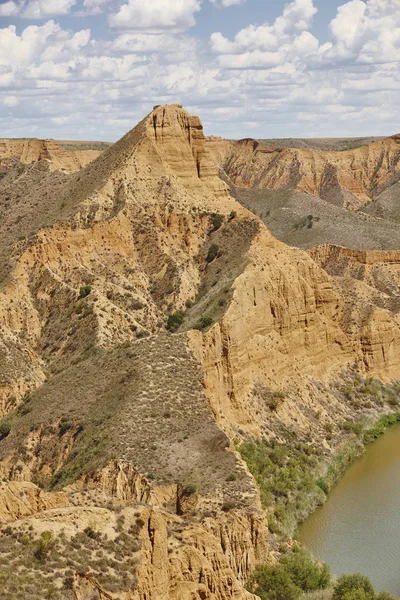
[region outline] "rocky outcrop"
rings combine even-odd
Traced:
[[[69,502],[67,494],[63,492],[53,493],[49,493],[42,490],[34,484],[27,481],[2,481],[0,484],[0,524],[11,522],[46,510],[68,506]]]
[[[69,172],[77,171],[96,158],[100,153],[97,151],[67,151],[54,140],[49,139],[45,140],[35,139],[0,139],[0,165],[7,165],[11,166],[13,160],[24,164],[28,164],[43,160],[48,161],[53,170],[63,169]]]
[[[353,209],[359,208],[368,202],[400,175],[400,134],[392,137],[352,150],[337,152],[310,149],[280,148],[264,145],[252,139],[246,139],[236,142],[210,138],[207,143],[214,156],[215,163],[219,165],[235,185],[242,187],[276,189],[294,189],[319,196],[323,199],[338,205]]]

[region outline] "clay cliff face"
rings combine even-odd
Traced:
[[[309,149],[281,148],[263,145],[252,139],[237,141],[221,140],[217,138],[209,138],[207,142],[213,154],[215,163],[221,167],[236,186],[243,187],[278,189],[294,189],[316,195],[335,204],[354,210],[364,205],[398,178],[400,170],[400,134],[353,150],[337,152],[324,151]]]
[[[45,529],[57,534],[64,523],[67,531],[57,551],[96,520],[116,540],[119,528],[135,537],[134,585],[125,590],[121,574],[118,599],[208,600],[249,599],[243,583],[258,563],[274,559],[256,484],[235,449],[233,441],[245,435],[278,439],[281,426],[322,445],[328,455],[335,447],[326,440],[326,427],[351,417],[353,409],[334,392],[349,371],[390,380],[398,374],[400,334],[397,300],[399,291],[396,253],[352,253],[341,248],[321,247],[307,253],[278,242],[259,219],[232,199],[214,164],[215,149],[223,156],[219,140],[205,141],[200,120],[174,105],[157,107],[139,125],[83,169],[68,175],[32,164],[24,176],[35,178],[34,190],[8,175],[0,183],[5,229],[0,248],[2,260],[0,298],[0,411],[11,423],[11,433],[0,442],[0,475],[6,479],[0,490],[0,518],[4,522],[25,517],[37,536]],[[243,183],[253,176],[262,186],[266,155],[250,142],[240,143],[240,160],[231,156],[232,170]],[[115,598],[111,589],[90,571],[83,575],[77,563],[70,585],[75,598]],[[354,155],[354,180],[372,168],[373,160],[370,150]],[[283,392],[284,401],[272,415],[265,398],[269,392]],[[286,183],[295,160],[287,155],[288,162],[275,167]],[[398,139],[389,143],[390,168],[395,167]],[[177,314],[180,319],[174,334],[164,331]],[[249,151],[254,159],[254,175],[247,175]],[[12,232],[29,220],[21,240]],[[20,488],[25,499],[10,507]],[[117,519],[115,507],[122,511],[126,525]],[[13,525],[23,533],[24,520]],[[54,491],[42,491],[31,482]]]

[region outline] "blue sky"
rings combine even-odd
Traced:
[[[179,102],[202,119],[207,134],[234,138],[247,137],[315,137],[389,135],[400,131],[400,0],[9,0],[0,0],[0,137],[31,136],[64,139],[117,139],[148,113],[154,104]]]

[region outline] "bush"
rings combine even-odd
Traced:
[[[44,531],[41,535],[41,537],[36,541],[34,555],[37,560],[44,561],[47,557],[51,549],[54,545],[54,541],[52,532],[48,531]]]
[[[310,553],[305,548],[299,548],[293,552],[282,557],[281,564],[286,572],[290,575],[292,582],[304,592],[312,591],[320,589],[326,589],[331,584],[331,578],[328,566],[324,563],[320,563],[314,560]]]
[[[9,434],[11,430],[11,424],[10,424],[6,422],[0,422],[0,440],[1,440],[7,437]]]
[[[263,600],[297,600],[301,594],[301,590],[293,583],[288,575],[279,567],[260,566],[256,570],[248,586],[250,592],[257,595]]]
[[[369,578],[360,574],[354,574],[352,575],[343,575],[339,577],[334,587],[333,596],[333,600],[375,600],[375,591]]]
[[[81,299],[86,297],[91,293],[92,287],[89,285],[85,285],[87,286],[82,286],[79,291],[79,298]]]
[[[213,324],[213,321],[211,317],[204,316],[206,317],[203,317],[195,324],[194,329],[200,330],[204,330],[205,329]]]
[[[196,492],[197,488],[196,483],[191,480],[188,479],[183,483],[183,487],[182,491],[184,496],[188,496],[192,495]]]
[[[224,219],[223,215],[215,213],[212,213],[211,216],[212,228],[209,232],[209,234],[210,234],[218,230],[221,226],[224,220]]]
[[[214,244],[212,244],[209,249],[208,252],[206,259],[207,262],[209,263],[219,256],[219,249],[218,245]]]
[[[302,593],[322,589],[328,588],[331,582],[331,577],[327,565],[315,561],[307,550],[303,548],[299,548],[288,554],[282,556],[279,564],[273,567],[265,565],[259,567],[252,576],[249,586],[249,590],[253,593],[257,594],[263,600],[296,600]]]
[[[182,311],[178,311],[168,316],[167,324],[166,326],[168,330],[175,333],[183,322],[184,318],[184,314]]]

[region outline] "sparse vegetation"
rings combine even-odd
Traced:
[[[2,600],[13,600],[18,597],[28,600],[41,600],[49,598],[68,600],[72,597],[66,592],[73,589],[74,575],[88,575],[93,578],[108,592],[117,593],[127,592],[134,588],[138,551],[140,547],[139,534],[141,523],[137,518],[138,523],[127,524],[122,532],[118,530],[118,520],[115,525],[115,536],[108,537],[90,524],[83,530],[68,536],[63,532],[56,534],[50,531],[45,531],[37,538],[32,527],[28,528],[1,527],[0,532],[0,583]]]
[[[306,228],[310,229],[312,228],[314,223],[318,222],[321,218],[311,215],[307,215],[296,223],[294,226],[294,230],[300,230]]]

